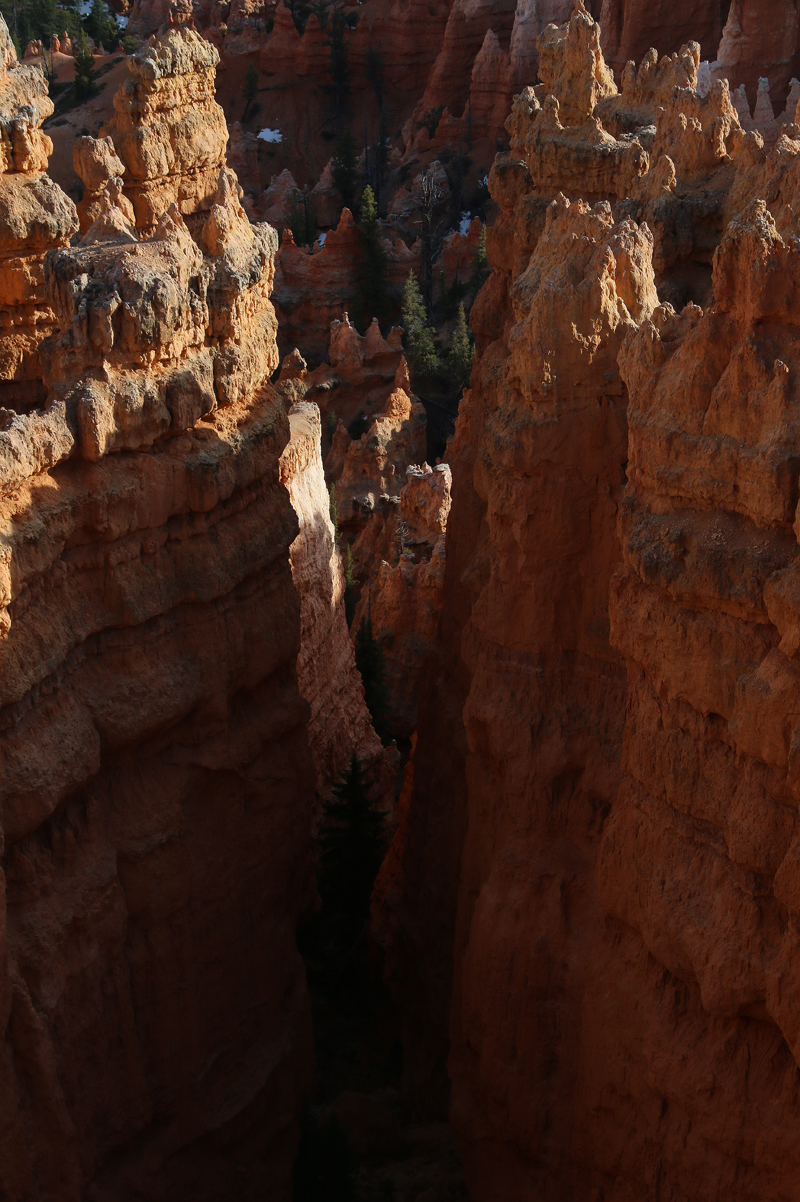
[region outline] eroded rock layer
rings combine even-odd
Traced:
[[[493,273],[470,314],[479,352],[448,458],[454,472],[439,632],[423,664],[411,795],[376,919],[406,1023],[406,1086],[421,1103],[446,1105],[444,1059],[449,1053],[450,1117],[461,1139],[472,1197],[481,1202],[519,1202],[535,1198],[628,1202],[651,1196],[702,1202],[797,1198],[800,1115],[796,924],[797,501],[796,168],[800,144],[793,124],[768,152],[759,133],[743,131],[726,80],[699,88],[700,47],[691,43],[661,61],[653,51],[615,82],[603,59],[599,27],[579,0],[568,25],[546,29],[539,40],[540,84],[521,93],[508,120],[511,154],[499,156],[489,180],[500,213],[486,240]]]
[[[173,187],[132,189],[134,207],[146,201],[148,238],[139,239],[109,144],[84,140],[84,158],[110,167],[81,243],[56,249],[77,227],[71,203],[53,186],[52,224],[43,223],[31,274],[41,269],[51,314],[46,337],[31,354],[44,404],[0,413],[0,1077],[0,1193],[14,1202],[78,1202],[83,1199],[289,1198],[296,1117],[312,1068],[309,1006],[294,928],[313,891],[309,854],[315,778],[295,664],[300,638],[300,600],[292,583],[289,549],[299,530],[278,465],[290,433],[285,404],[267,381],[277,363],[276,326],[270,295],[277,238],[270,226],[252,227],[241,208],[236,177],[211,159],[195,197],[203,211],[190,234]],[[36,172],[0,176],[0,194],[11,210],[7,240],[20,259],[30,251],[26,190],[49,187]],[[168,63],[179,77],[188,34],[151,45],[143,62]],[[8,89],[38,70],[8,67]],[[3,360],[6,379],[18,379],[11,351]],[[4,354],[17,336],[2,334]]]

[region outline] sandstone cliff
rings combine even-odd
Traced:
[[[74,205],[45,174],[53,142],[39,129],[43,121],[55,111],[42,72],[35,66],[19,63],[4,22],[0,22],[0,254],[2,258],[2,281],[0,285],[0,311],[2,315],[2,349],[0,353],[0,403],[27,408],[43,401],[37,352],[39,343],[54,330],[55,320],[45,285],[44,258],[49,249],[66,245],[78,226]]]
[[[471,1195],[480,1202],[562,1199],[793,1199],[797,1193],[797,960],[793,919],[797,815],[794,768],[796,457],[794,176],[800,143],[785,136],[771,152],[741,127],[724,80],[703,96],[696,84],[701,49],[693,44],[660,61],[654,52],[616,83],[602,58],[599,29],[580,0],[567,26],[544,31],[539,46],[541,84],[520,94],[508,124],[512,152],[495,163],[489,185],[500,214],[486,241],[493,272],[470,315],[480,349],[448,458],[454,475],[439,629],[422,666],[412,793],[376,902],[376,923],[405,1022],[406,1087],[420,1105],[448,1105],[444,1063],[449,1048],[449,1111],[464,1153]]]
[[[139,225],[153,236],[139,238],[126,195],[109,176],[82,242],[43,254],[48,245],[66,243],[77,224],[70,201],[40,177],[42,162],[1,178],[8,259],[42,276],[50,317],[34,323],[39,354],[30,353],[46,404],[2,410],[0,422],[0,521],[3,525],[0,618],[0,848],[0,1157],[3,1195],[15,1201],[288,1197],[296,1115],[312,1070],[310,1015],[294,927],[311,900],[310,837],[315,782],[295,664],[300,638],[300,602],[292,583],[288,551],[299,529],[278,466],[290,430],[283,401],[266,381],[278,359],[270,294],[277,238],[269,227],[251,227],[240,205],[236,179],[216,162],[219,138],[200,161],[195,151],[153,164],[192,124],[185,92],[171,133],[161,124],[132,126],[117,146]],[[173,34],[145,51],[129,100],[155,81],[160,103],[188,82],[181,65],[197,45],[188,34]],[[14,380],[16,331],[29,319],[21,294],[23,320],[6,320],[0,340],[5,381]],[[4,95],[12,105],[26,70],[7,64]],[[45,147],[28,109],[11,126]],[[94,159],[119,170],[106,143]],[[198,73],[213,96],[213,62]],[[162,70],[168,61],[179,75],[170,82]],[[155,158],[130,148],[159,146]]]

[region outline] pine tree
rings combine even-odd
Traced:
[[[370,714],[375,731],[385,744],[388,740],[388,697],[385,679],[385,661],[383,653],[373,633],[371,618],[366,616],[361,622],[355,641],[355,662],[362,679],[366,704]]]
[[[459,304],[456,328],[452,337],[448,359],[448,373],[455,386],[460,389],[465,385],[469,378],[472,365],[473,352],[468,333],[463,303]]]
[[[434,343],[435,330],[428,325],[426,310],[417,279],[412,271],[409,275],[404,288],[402,306],[402,316],[406,345],[415,374],[424,378],[432,375],[439,369],[439,362]]]
[[[361,288],[361,306],[364,322],[373,317],[381,318],[385,315],[387,304],[386,283],[387,263],[386,256],[380,242],[380,230],[377,207],[372,189],[368,184],[362,196],[359,217],[359,225],[361,260],[360,284]]]
[[[362,927],[368,919],[372,889],[382,859],[384,819],[382,814],[372,809],[365,789],[361,764],[353,752],[349,769],[334,790],[332,799],[323,806],[326,825],[320,838],[321,850],[321,889],[324,905],[332,912],[341,915],[356,927]]]
[[[333,161],[333,179],[334,185],[341,196],[344,205],[352,210],[354,209],[357,186],[358,154],[355,139],[352,133],[348,129],[336,143]]]
[[[75,79],[74,86],[76,94],[79,100],[86,100],[96,92],[96,73],[94,69],[94,59],[85,33],[82,32],[75,48]]]
[[[486,250],[486,226],[482,225],[481,232],[475,257],[473,263],[472,275],[468,286],[476,291],[479,290],[490,272]]]
[[[87,34],[97,45],[103,43],[104,49],[109,50],[119,42],[120,28],[104,0],[93,0],[92,7],[89,13],[84,19],[83,24]]]
[[[347,544],[344,569],[345,593],[344,591],[345,614],[348,628],[352,625],[356,604],[356,593],[357,583],[355,571],[355,564],[350,544]]]
[[[338,522],[339,520],[338,505],[336,494],[336,488],[335,483],[330,487],[329,498],[329,515],[334,528],[334,537],[338,540]]]
[[[245,102],[242,118],[244,121],[252,103],[255,99],[258,91],[259,81],[259,73],[257,68],[252,61],[248,66],[245,73],[242,91],[242,95]]]

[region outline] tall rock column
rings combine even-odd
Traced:
[[[800,684],[797,665],[797,344],[793,312],[800,267],[796,245],[783,242],[763,201],[755,201],[728,229],[714,264],[715,306],[706,312],[660,308],[623,349],[619,362],[630,393],[630,457],[626,502],[621,515],[624,561],[615,578],[610,609],[612,642],[627,661],[628,702],[620,793],[604,831],[598,863],[598,888],[604,919],[592,962],[583,1023],[584,1060],[575,1155],[595,1164],[595,1183],[614,1198],[652,1185],[655,1131],[661,1189],[674,1195],[711,1200],[723,1179],[731,1198],[793,1198],[798,1174],[797,1134],[800,1123],[797,910],[798,795],[796,717]],[[606,1120],[611,1096],[616,1119]]]
[[[296,683],[301,611],[288,560],[298,525],[278,468],[290,431],[284,403],[267,381],[278,360],[270,292],[277,238],[270,226],[251,226],[241,208],[235,176],[223,169],[203,185],[203,211],[189,203],[190,232],[175,198],[145,189],[132,194],[155,219],[152,237],[139,239],[125,196],[113,181],[102,190],[81,243],[52,251],[43,264],[54,328],[37,355],[46,405],[0,416],[0,1159],[3,1195],[16,1202],[274,1198],[288,1202],[299,1106],[310,1079],[313,1055],[304,969],[296,949],[295,928],[313,893],[310,847],[315,778],[306,732],[308,709]]]
[[[0,338],[0,404],[13,409],[27,410],[44,400],[37,350],[40,342],[54,330],[55,320],[45,285],[44,258],[49,249],[66,245],[78,226],[74,203],[45,174],[53,143],[40,129],[41,123],[55,111],[40,67],[19,63],[5,23],[0,20],[0,265]]]

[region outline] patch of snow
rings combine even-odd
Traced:
[[[323,232],[318,235],[317,240],[322,248],[324,247],[326,238],[327,236],[327,232]]]
[[[462,212],[459,227],[459,233],[463,236],[467,235],[472,218],[469,212]]]
[[[278,143],[282,142],[282,133],[278,130],[273,130],[268,128],[264,128],[258,133],[257,137],[269,143]]]

